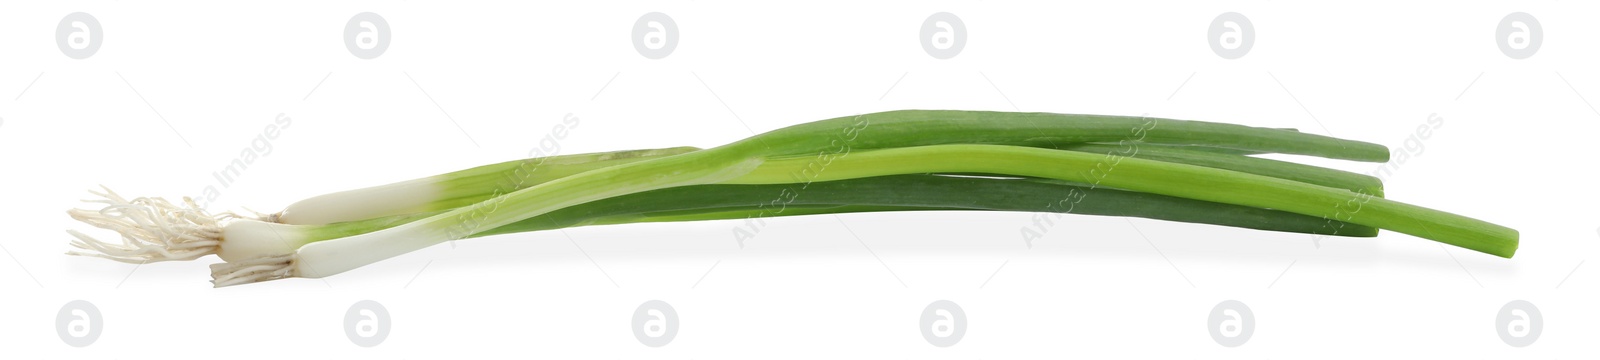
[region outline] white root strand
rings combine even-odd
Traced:
[[[105,205],[100,210],[72,209],[67,212],[73,218],[96,227],[114,231],[121,236],[120,242],[103,241],[74,230],[67,231],[76,238],[71,245],[84,251],[69,251],[70,255],[99,257],[129,263],[142,263],[178,260],[191,260],[217,252],[222,239],[221,221],[241,217],[234,213],[208,214],[191,199],[186,197],[182,204],[175,204],[164,199],[141,197],[128,200],[102,185],[103,193],[91,190],[90,193],[103,198],[84,201]]]
[[[293,268],[295,261],[295,254],[284,254],[273,256],[266,256],[248,260],[220,263],[211,265],[214,287],[221,287],[244,284],[294,277]]]

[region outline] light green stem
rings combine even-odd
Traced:
[[[968,172],[1040,177],[1229,204],[1274,209],[1396,231],[1502,257],[1512,257],[1517,247],[1519,234],[1515,230],[1475,219],[1350,191],[1260,175],[1143,159],[1022,147],[983,145],[943,145],[856,152],[832,162],[810,180],[823,181],[885,175],[936,172]],[[786,170],[807,166],[809,158],[789,158],[769,161],[757,170],[724,183],[739,184],[766,184],[792,181],[792,175]]]

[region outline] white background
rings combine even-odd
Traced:
[[[1594,139],[1600,120],[1600,23],[1593,3],[1565,1],[1295,3],[1250,1],[1039,3],[811,2],[786,5],[699,1],[552,5],[398,1],[217,3],[8,2],[0,6],[0,347],[10,358],[444,358],[458,354],[499,358],[1515,358],[1593,357],[1600,337]],[[1025,213],[916,213],[774,218],[742,249],[732,240],[737,221],[608,226],[477,239],[441,245],[322,280],[295,279],[213,290],[207,281],[212,256],[195,262],[134,265],[64,255],[70,229],[87,229],[63,213],[100,183],[131,196],[194,197],[281,112],[294,121],[211,208],[274,211],[296,199],[522,157],[568,113],[582,120],[560,144],[564,153],[691,145],[710,147],[795,123],[873,111],[919,108],[1168,116],[1287,128],[1421,150],[1386,180],[1390,198],[1468,215],[1521,230],[1523,246],[1514,259],[1506,260],[1389,232],[1375,239],[1324,238],[1134,219],[1066,216],[1028,249],[1019,233],[1032,219]],[[681,42],[668,58],[653,60],[641,56],[628,39],[634,22],[644,13],[662,11],[677,22]],[[629,329],[635,307],[654,298],[670,303],[680,316],[679,334],[663,348],[642,346]],[[969,32],[965,50],[950,60],[933,59],[918,45],[922,21],[937,11],[959,15]],[[383,344],[361,348],[345,337],[343,313],[358,300],[377,300],[392,314],[391,332]],[[935,347],[921,337],[917,316],[931,302],[951,299],[967,313],[965,338],[952,347]],[[341,39],[346,21],[361,11],[381,14],[393,32],[389,49],[375,60],[354,57]],[[1511,300],[1529,300],[1543,313],[1542,334],[1530,347],[1509,347],[1496,333],[1495,312]],[[55,25],[70,12],[91,13],[104,29],[99,51],[83,61],[65,57],[55,44]],[[1255,45],[1245,57],[1227,61],[1210,50],[1208,23],[1224,11],[1245,14],[1255,27]],[[1217,345],[1208,334],[1207,313],[1225,299],[1249,305],[1257,320],[1254,335],[1242,347]],[[1542,45],[1531,59],[1507,58],[1496,46],[1496,23],[1512,12],[1528,12],[1542,25]],[[56,313],[70,300],[87,300],[99,308],[103,333],[92,345],[69,347],[56,334]],[[1446,120],[1418,149],[1402,146],[1432,113]],[[1369,172],[1378,164],[1293,158],[1340,169]]]

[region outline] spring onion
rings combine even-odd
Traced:
[[[228,263],[213,265],[214,284],[221,286],[291,277],[324,277],[449,240],[586,225],[878,211],[969,210],[1060,212],[1142,217],[1260,229],[1353,236],[1373,236],[1379,227],[1507,258],[1516,252],[1517,231],[1469,218],[1385,199],[1380,182],[1370,176],[1247,156],[1259,153],[1297,154],[1360,161],[1387,161],[1388,149],[1378,145],[1286,130],[1157,118],[1031,113],[907,110],[844,117],[791,126],[711,149],[679,148],[512,161],[434,177],[307,199],[280,213],[253,218],[231,214],[209,216],[192,205],[145,198],[126,200],[107,190],[104,210],[72,210],[73,217],[123,234],[122,244],[100,242],[74,231],[85,254],[133,262],[194,259],[214,252]],[[780,195],[797,188],[806,189],[802,196]],[[1072,199],[1070,208],[1057,207],[1062,199]]]

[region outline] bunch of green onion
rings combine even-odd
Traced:
[[[796,125],[709,149],[687,147],[544,157],[505,162],[414,180],[311,197],[270,215],[208,214],[189,199],[177,204],[158,198],[127,199],[107,189],[98,193],[103,209],[69,209],[72,218],[119,233],[121,241],[107,243],[73,230],[75,253],[133,263],[196,259],[214,253],[226,262],[212,266],[215,287],[294,277],[321,278],[447,241],[500,234],[608,224],[709,220],[882,211],[972,210],[1046,212],[1137,217],[1265,230],[1369,238],[1386,229],[1502,257],[1511,258],[1519,244],[1517,231],[1472,218],[1388,200],[1377,177],[1252,156],[1273,153],[1376,162],[1388,161],[1387,147],[1289,130],[1159,118],[1041,113],[905,110],[849,116]]]

